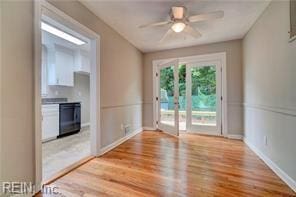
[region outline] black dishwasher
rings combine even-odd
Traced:
[[[81,128],[81,104],[76,102],[74,103],[60,103],[59,106],[59,137],[65,136],[68,135],[79,132]]]

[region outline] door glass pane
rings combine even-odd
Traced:
[[[186,105],[187,107],[186,98],[186,65],[179,65],[179,130],[186,130]]]
[[[160,123],[165,124],[172,126],[176,125],[175,124],[175,119],[174,92],[174,66],[170,66],[170,67],[161,68],[160,71]]]
[[[191,95],[192,103],[192,125],[209,126],[216,126],[217,122],[216,117],[216,66],[214,65],[208,65],[210,66],[196,67],[191,68],[192,90],[192,97]]]

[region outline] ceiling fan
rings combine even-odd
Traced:
[[[176,7],[171,7],[170,14],[170,20],[166,21],[160,22],[151,23],[139,26],[139,28],[153,27],[170,25],[169,29],[164,35],[161,39],[160,42],[164,41],[168,35],[169,35],[174,32],[178,33],[183,32],[184,32],[190,35],[195,38],[197,38],[201,37],[201,33],[190,25],[193,23],[210,20],[214,19],[221,18],[225,15],[223,11],[217,11],[204,14],[195,15],[191,16],[187,16],[187,8],[184,6],[174,6]]]

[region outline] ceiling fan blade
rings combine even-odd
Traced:
[[[173,31],[170,27],[169,29],[163,36],[159,42],[160,43],[164,41]]]
[[[191,22],[197,22],[209,20],[220,18],[223,18],[224,14],[224,11],[214,11],[216,12],[206,13],[208,14],[203,14],[191,16],[188,17],[188,21]]]
[[[202,36],[202,34],[198,31],[189,25],[187,25],[184,30],[184,32],[189,34],[190,35],[195,38],[198,38]]]
[[[144,25],[140,25],[139,28],[154,27],[158,26],[162,26],[167,25],[171,23],[171,21],[165,21],[161,22],[149,23]]]
[[[171,10],[172,14],[175,20],[176,19],[182,19],[184,17],[185,13],[185,7],[172,7]]]

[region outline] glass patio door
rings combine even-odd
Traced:
[[[218,61],[212,61],[210,62],[199,62],[187,64],[186,84],[187,110],[187,131],[199,133],[204,134],[217,135],[221,135],[221,90],[222,86],[221,81],[221,63]]]
[[[157,71],[157,92],[158,116],[158,128],[164,132],[169,134],[179,136],[179,105],[178,101],[179,97],[179,91],[178,60],[175,60],[168,63],[164,64],[158,66]]]

